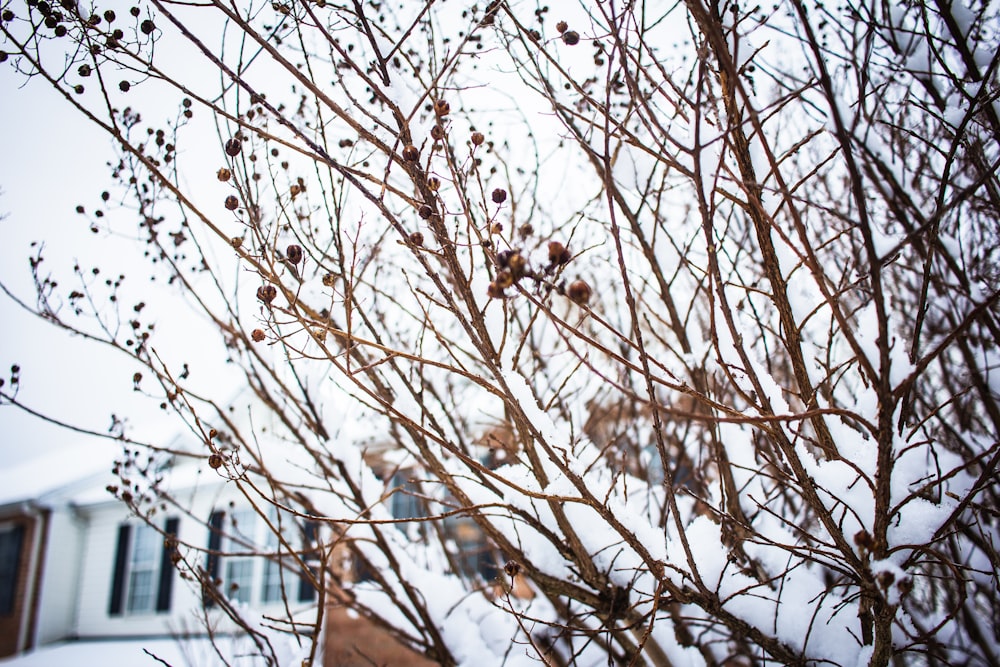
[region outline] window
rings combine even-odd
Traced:
[[[314,600],[315,592],[307,579],[298,575],[298,562],[287,556],[287,549],[269,525],[278,527],[278,514],[272,507],[266,523],[251,509],[231,510],[227,513],[214,512],[210,520],[209,551],[207,569],[212,578],[221,583],[220,593],[232,600],[248,604],[269,604],[279,602],[286,598],[302,602]],[[315,539],[315,526],[310,523],[303,526],[294,517],[284,516],[281,522],[281,531],[286,543],[295,547],[304,543],[312,543]],[[206,603],[211,604],[211,599],[207,596]]]
[[[124,523],[119,526],[108,615],[137,614],[169,611],[172,597],[173,569],[172,554],[174,549],[171,538],[177,536],[178,518],[169,518],[161,528],[142,523]]]
[[[10,615],[14,610],[15,606],[24,530],[24,524],[7,524],[0,527],[0,615]]]

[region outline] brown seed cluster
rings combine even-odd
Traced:
[[[541,270],[532,272],[525,254],[519,249],[504,250],[497,253],[494,261],[498,270],[494,279],[488,286],[487,295],[492,298],[504,298],[506,289],[515,285],[523,278],[530,277],[537,283],[548,283],[549,279],[561,272],[561,268],[572,260],[572,255],[563,242],[550,240],[547,247],[548,253],[548,264]],[[593,288],[583,279],[576,279],[567,286],[563,283],[555,288],[558,293],[563,295],[579,306],[586,306],[593,296]],[[533,230],[527,229],[525,235],[529,235]]]
[[[225,153],[231,157],[237,157],[242,151],[242,143],[239,138],[233,137],[225,143]]]
[[[269,305],[277,297],[277,291],[275,285],[263,285],[257,289],[257,298],[264,303]]]

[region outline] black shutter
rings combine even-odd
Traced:
[[[24,524],[17,524],[11,529],[0,533],[0,615],[8,615],[14,611],[18,585],[21,562],[21,555],[25,528]]]
[[[310,520],[305,522],[303,540],[303,559],[306,563],[319,557],[319,549],[317,543],[318,529],[319,525],[317,521]],[[316,591],[309,577],[300,575],[298,597],[300,602],[307,602],[315,600],[316,596]],[[314,575],[317,568],[309,567]]]
[[[206,575],[208,579],[205,585],[212,588],[205,591],[203,601],[206,606],[214,605],[214,598],[210,591],[215,588],[215,583],[219,575],[219,558],[218,553],[221,547],[222,528],[225,514],[223,511],[215,511],[210,515],[209,524],[208,551],[206,566]]]
[[[127,524],[121,524],[118,531],[117,546],[112,580],[111,595],[109,603],[109,616],[121,615],[124,599],[125,581],[131,534],[131,526]]]
[[[172,556],[176,549],[176,539],[178,531],[178,518],[167,518],[165,526],[165,534],[164,545],[161,557],[156,607],[157,612],[169,611],[171,606],[172,586],[174,575],[174,570]]]

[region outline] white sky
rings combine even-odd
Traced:
[[[42,81],[24,82],[12,73],[9,62],[0,67],[0,87],[6,99],[0,107],[0,255],[0,280],[22,299],[34,303],[28,259],[33,250],[30,242],[47,240],[45,256],[50,269],[67,272],[77,257],[83,267],[90,267],[95,254],[106,253],[118,244],[117,240],[91,234],[84,219],[75,213],[77,203],[93,209],[111,178],[104,165],[112,155],[110,142],[68,107],[68,103]],[[11,364],[21,365],[19,401],[83,427],[105,432],[111,423],[111,411],[130,416],[143,433],[168,428],[167,439],[176,429],[149,399],[141,400],[131,389],[131,375],[137,368],[122,355],[72,337],[20,309],[5,295],[0,294],[0,374],[8,391]],[[108,449],[99,440],[50,425],[7,404],[0,407],[0,466],[7,466],[67,446],[91,446],[104,457]]]

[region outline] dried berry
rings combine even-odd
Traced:
[[[510,257],[508,261],[508,267],[515,280],[519,279],[525,275],[527,267],[527,262],[524,256],[519,252],[514,252]]]
[[[427,180],[427,188],[433,192],[439,191],[441,184],[440,180],[436,177],[431,176]]]
[[[569,285],[566,292],[571,301],[579,305],[586,305],[589,301],[592,295],[592,289],[584,280],[576,280]]]
[[[504,566],[504,571],[508,576],[512,578],[516,576],[520,573],[521,569],[520,564],[513,560],[508,560]]]
[[[434,102],[434,111],[437,116],[442,117],[448,115],[450,112],[450,104],[445,100],[441,99]]]
[[[104,16],[105,20],[109,23],[113,23],[116,18],[115,12],[111,10],[104,11]]]
[[[503,269],[508,267],[510,262],[510,258],[514,255],[516,251],[512,250],[504,250],[496,254],[496,264],[499,268]]]
[[[208,465],[213,469],[217,469],[223,466],[224,462],[223,457],[216,453],[214,453],[209,456],[208,461]]]
[[[277,296],[277,291],[274,285],[263,285],[257,289],[257,298],[266,304],[270,304]]]
[[[234,195],[228,195],[225,200],[225,207],[229,210],[236,210],[239,206],[239,202],[238,198]]]
[[[419,151],[414,145],[408,145],[403,148],[402,155],[404,160],[412,162],[419,160]]]
[[[526,238],[532,235],[534,231],[533,226],[529,223],[525,223],[521,225],[518,231],[522,239]]]
[[[64,25],[60,24],[55,27],[54,32],[55,37],[63,37],[68,33],[67,29]]]
[[[510,271],[505,269],[505,270],[499,272],[493,284],[494,284],[501,290],[511,286],[514,282],[514,278]]]
[[[141,22],[140,26],[140,30],[146,35],[151,34],[155,29],[155,25],[152,20],[146,19]]]
[[[77,72],[79,76],[84,77],[89,77],[92,72],[92,67],[88,64],[83,64],[78,68]]]
[[[471,143],[475,146],[479,146],[483,144],[485,140],[484,135],[480,132],[476,131],[471,134],[470,140],[471,138]]]
[[[507,192],[501,188],[497,188],[492,191],[491,198],[494,203],[501,204],[506,200],[507,196]]]
[[[262,342],[265,338],[265,333],[260,329],[254,329],[251,334],[251,337],[254,342]]]
[[[437,124],[432,127],[430,132],[431,136],[435,141],[439,141],[443,139],[446,135],[444,127],[438,124]]]
[[[228,140],[225,145],[225,151],[229,156],[234,157],[238,156],[241,152],[242,148],[242,142],[237,138],[235,137]]]
[[[14,12],[8,9],[5,9],[0,17],[5,22],[12,21],[15,17]]]
[[[231,246],[235,249],[239,249],[243,243],[243,237],[231,237],[230,242]]]
[[[425,204],[421,205],[418,211],[419,216],[423,219],[429,219],[433,213],[433,210],[431,206]]]
[[[303,258],[303,251],[302,247],[296,244],[290,244],[286,250],[286,256],[289,262],[295,265],[299,264]]]
[[[562,33],[561,37],[563,42],[567,45],[572,46],[578,44],[580,41],[580,36],[578,32],[572,30],[568,30]]]
[[[504,298],[504,293],[503,288],[499,286],[496,282],[490,282],[487,291],[487,295],[491,298]]]
[[[424,241],[423,233],[417,231],[409,235],[409,242],[415,246],[422,246]]]
[[[337,277],[334,273],[326,273],[322,279],[322,284],[327,287],[332,287],[335,285]]]
[[[564,21],[559,21],[556,25],[556,29],[559,34],[562,34],[566,32],[568,28],[568,24]]]
[[[128,92],[130,88],[130,83],[124,80],[119,83],[119,89],[123,92]]]
[[[218,170],[217,175],[217,180],[224,182],[229,180],[232,175],[231,171],[227,168],[223,167]]]
[[[571,256],[568,250],[561,242],[555,241],[548,242],[548,253],[550,265],[562,265],[567,263],[571,260]]]

